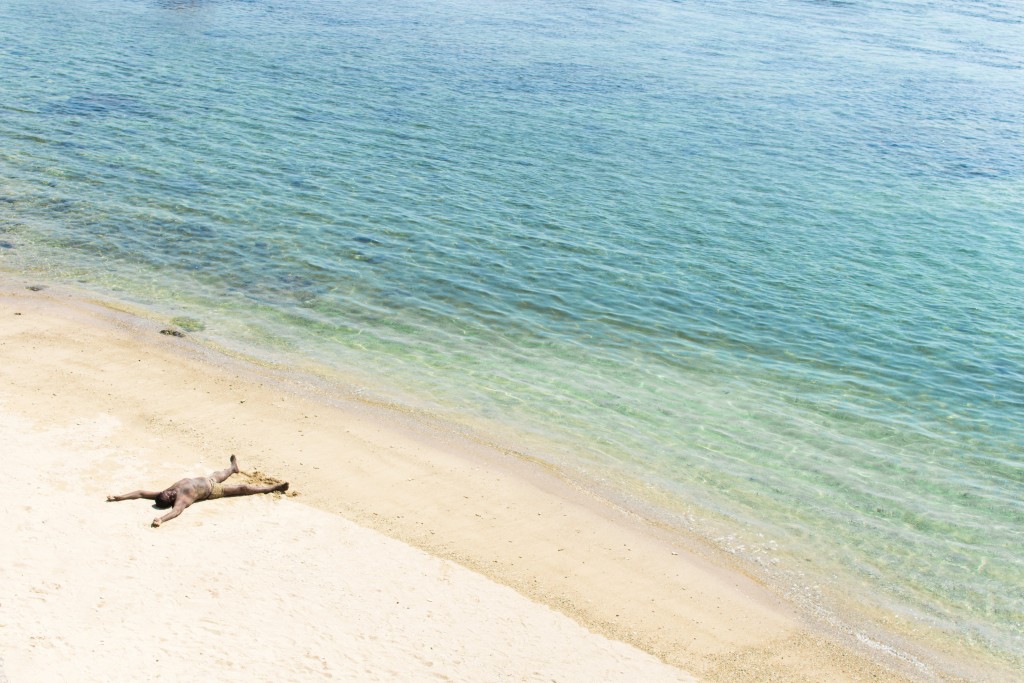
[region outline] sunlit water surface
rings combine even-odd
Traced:
[[[1024,6],[988,0],[838,2],[605,0],[524,2],[289,0],[4,0],[0,10],[0,268],[80,284],[204,326],[192,335],[299,365],[317,362],[381,396],[461,422],[507,446],[554,463],[610,496],[698,534],[755,564],[777,586],[876,647],[915,652],[922,643],[956,657],[971,676],[1024,666],[1024,97]],[[910,638],[886,640],[885,628]]]

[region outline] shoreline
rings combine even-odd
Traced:
[[[663,532],[627,512],[613,508],[540,464],[515,458],[392,410],[334,396],[316,398],[317,389],[280,373],[199,346],[190,340],[161,336],[157,322],[117,310],[108,303],[57,287],[32,293],[8,276],[0,288],[0,316],[6,317],[3,352],[6,407],[39,424],[107,416],[125,426],[109,438],[110,445],[159,465],[185,467],[197,460],[218,467],[227,452],[236,452],[245,467],[290,480],[296,502],[370,529],[471,570],[572,618],[594,633],[630,644],[704,680],[906,680],[910,678],[813,626],[764,587],[693,540]],[[124,515],[136,526],[149,522],[133,509]],[[205,506],[187,511],[179,521],[208,511]],[[45,397],[44,386],[59,386],[61,391]]]

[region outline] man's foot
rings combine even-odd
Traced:
[[[273,491],[286,492],[289,488],[289,482],[285,482],[275,487],[274,487]]]
[[[230,461],[231,467],[234,473],[238,473],[240,471],[237,462],[236,456],[232,454],[230,457]]]
[[[118,500],[117,496],[113,495],[108,495],[106,499],[108,503],[109,502],[117,502]]]

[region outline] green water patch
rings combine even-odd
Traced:
[[[171,318],[170,323],[178,327],[187,332],[196,332],[205,330],[206,326],[203,322],[197,319],[189,317],[183,317],[182,316]]]

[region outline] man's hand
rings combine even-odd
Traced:
[[[109,502],[116,502],[118,501],[118,497],[114,495],[108,495],[106,499],[108,503]]]
[[[151,526],[155,528],[160,527],[162,522],[160,518],[155,518],[152,523]]]

